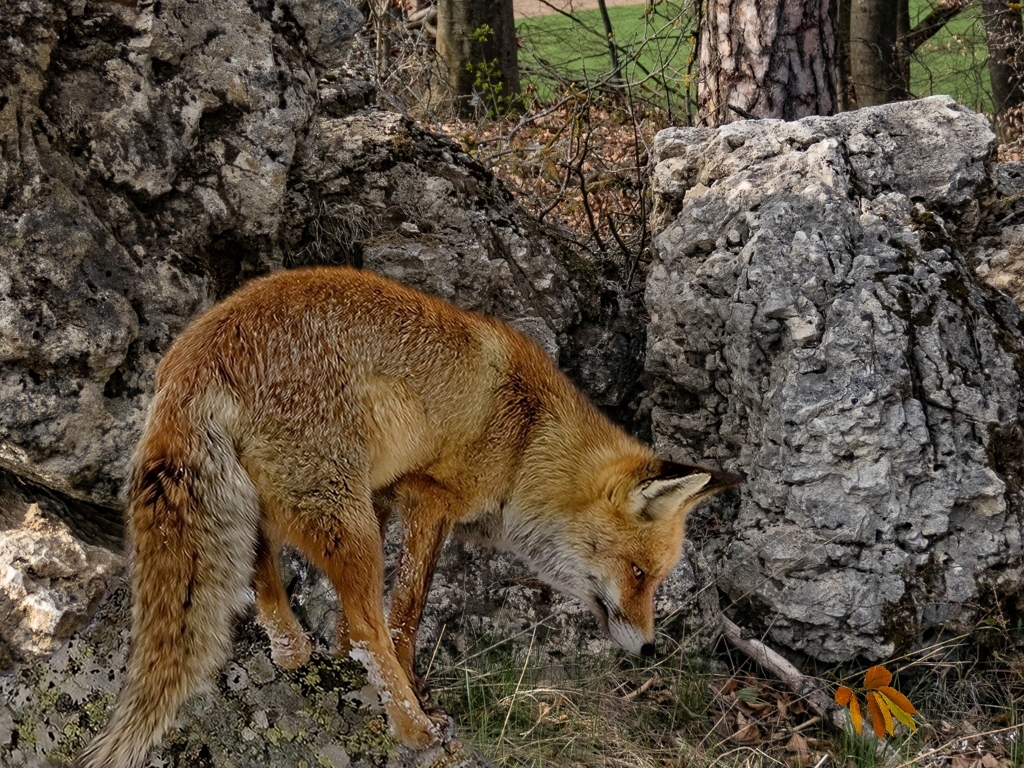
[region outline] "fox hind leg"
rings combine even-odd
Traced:
[[[288,596],[283,586],[278,563],[278,546],[274,544],[265,531],[261,529],[257,540],[254,585],[257,620],[267,633],[271,643],[271,657],[275,664],[283,669],[295,669],[307,663],[312,653],[312,645],[307,634],[291,609]]]

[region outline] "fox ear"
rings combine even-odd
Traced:
[[[640,483],[637,487],[636,493],[640,517],[649,520],[657,520],[676,513],[683,508],[685,502],[700,493],[712,478],[708,472],[700,472],[683,477],[671,478],[653,478]]]
[[[650,501],[669,495],[676,495],[680,494],[687,496],[695,494],[708,484],[711,479],[711,474],[707,472],[699,472],[684,477],[668,478],[652,478],[640,484],[638,489],[643,497]]]
[[[688,502],[698,497],[706,497],[726,488],[737,485],[744,480],[744,476],[691,465],[678,464],[674,462],[661,461],[656,475],[638,484],[635,492],[641,516],[653,520],[678,511]]]

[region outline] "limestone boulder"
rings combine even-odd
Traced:
[[[652,170],[659,232],[645,294],[649,317],[647,357],[654,441],[662,451],[742,469],[749,477],[738,500],[711,508],[693,522],[719,586],[743,624],[782,645],[830,663],[859,656],[878,659],[915,644],[927,630],[969,628],[984,600],[1018,590],[1021,552],[1021,312],[1011,300],[977,281],[966,260],[992,189],[993,136],[985,119],[941,96],[825,118],[738,122],[719,129],[670,129],[657,135]]]

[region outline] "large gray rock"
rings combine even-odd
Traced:
[[[86,544],[74,537],[69,527],[60,520],[47,517],[37,503],[28,506],[16,527],[0,531],[0,646],[4,645],[15,659],[29,661],[48,656],[59,648],[61,643],[86,624],[112,580],[124,568],[124,559],[103,547]]]
[[[975,282],[963,255],[978,227],[982,202],[992,189],[987,167],[995,142],[986,120],[940,97],[824,118],[734,123],[720,129],[670,129],[657,135],[653,170],[659,233],[645,297],[650,314],[646,368],[652,378],[652,430],[659,449],[742,468],[749,476],[737,508],[720,511],[727,522],[704,546],[720,586],[750,628],[765,630],[774,641],[830,662],[862,655],[877,659],[916,642],[925,629],[969,626],[979,601],[1019,588],[1021,545],[1021,314],[1011,300]]]
[[[0,178],[4,203],[0,222],[0,462],[18,474],[77,497],[115,506],[127,456],[139,432],[156,361],[193,314],[244,276],[282,263],[278,238],[287,177],[300,136],[314,109],[316,72],[302,55],[298,29],[282,20],[283,7],[232,0],[222,2],[121,4],[31,0],[0,4],[5,105],[0,116]],[[337,33],[340,17],[318,16]]]

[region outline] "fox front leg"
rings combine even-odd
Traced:
[[[404,537],[395,579],[389,619],[389,626],[399,661],[411,681],[416,681],[414,665],[416,635],[434,571],[441,549],[461,506],[454,494],[430,480],[422,479],[403,482],[398,491],[398,502],[401,512]]]
[[[395,503],[395,496],[394,489],[389,487],[374,493],[372,497],[373,510],[377,520],[382,550]],[[337,606],[334,651],[338,656],[345,657],[351,652],[351,644],[349,626],[340,598]]]

